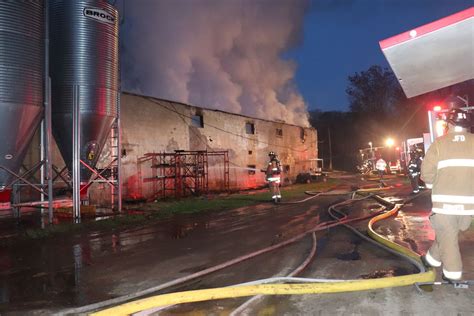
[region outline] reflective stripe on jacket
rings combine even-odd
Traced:
[[[474,135],[469,133],[464,133],[449,133],[435,140],[426,154],[421,169],[421,179],[426,182],[428,188],[432,187],[432,192],[433,212],[451,215],[474,215]]]
[[[281,178],[279,176],[277,177],[273,177],[267,178],[267,181],[272,182],[280,183],[281,182]]]

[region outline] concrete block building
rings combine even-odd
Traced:
[[[208,109],[171,101],[122,92],[121,99],[122,150],[122,172],[123,196],[126,201],[138,198],[152,199],[155,189],[152,182],[148,181],[153,171],[149,163],[141,163],[141,159],[148,153],[173,153],[178,150],[193,151],[228,151],[228,188],[233,191],[260,187],[265,185],[264,173],[259,170],[265,168],[268,160],[268,151],[277,152],[283,167],[283,185],[294,181],[299,173],[309,171],[312,159],[317,158],[317,131],[313,128],[303,127],[276,121],[255,118],[213,109]],[[208,171],[209,191],[222,191],[224,187],[222,181],[224,163],[220,157],[210,157]],[[92,203],[106,205],[110,198],[109,185],[102,183],[98,183],[91,186],[89,193]],[[104,168],[110,159],[110,152],[106,144],[97,168]],[[35,162],[39,146],[39,137],[36,137],[27,159]],[[58,150],[54,143],[53,154],[53,163],[60,168],[65,165]]]
[[[151,194],[149,185],[143,182],[150,170],[139,165],[138,160],[147,153],[170,152],[177,150],[229,151],[230,190],[255,188],[265,184],[264,174],[259,170],[266,167],[269,150],[278,153],[283,166],[285,182],[293,182],[299,172],[309,171],[311,158],[317,158],[317,133],[315,129],[240,115],[217,110],[203,108],[181,103],[148,97],[123,92],[121,102],[122,134],[123,157],[122,164],[123,196],[142,195],[146,197]],[[209,190],[220,191],[223,162],[217,159],[210,162],[209,173]],[[141,176],[137,173],[141,167]]]

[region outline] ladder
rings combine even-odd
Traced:
[[[122,199],[121,190],[121,183],[120,178],[121,170],[121,142],[119,121],[117,117],[112,126],[109,139],[110,139],[110,150],[112,162],[110,166],[111,173],[110,174],[110,180],[113,185],[111,188],[111,201],[112,209],[115,211],[121,212],[121,197]]]

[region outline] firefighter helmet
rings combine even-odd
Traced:
[[[268,153],[268,156],[272,157],[276,156],[275,152],[271,151]]]

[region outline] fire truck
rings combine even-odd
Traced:
[[[386,173],[391,174],[398,174],[404,172],[404,167],[401,155],[401,148],[398,146],[390,146],[372,147],[359,149],[358,165],[356,167],[359,172],[363,175],[369,175],[376,172],[375,167],[376,162],[378,158],[382,158],[386,161],[387,165]]]

